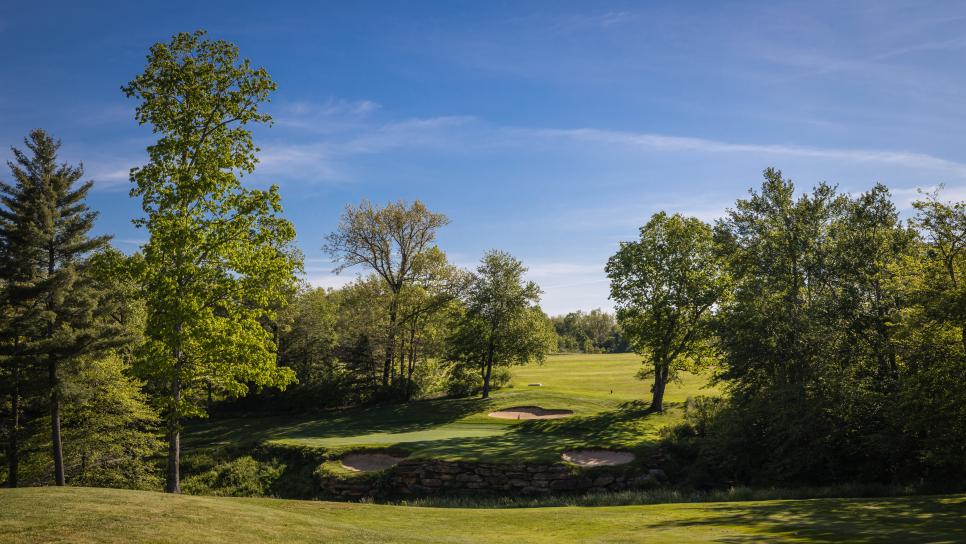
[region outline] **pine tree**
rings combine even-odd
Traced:
[[[6,343],[13,346],[13,369],[18,372],[26,367],[46,367],[51,439],[55,484],[65,485],[61,424],[62,368],[66,362],[111,348],[123,341],[122,328],[105,317],[112,311],[110,296],[87,275],[88,256],[108,246],[109,237],[88,235],[98,214],[89,210],[84,201],[93,184],[90,180],[77,185],[83,174],[82,167],[56,163],[60,143],[38,128],[25,141],[28,152],[13,149],[15,160],[8,163],[16,184],[0,186],[3,196],[2,231],[4,252],[10,257],[2,268],[5,283],[4,311],[11,319],[6,320]]]

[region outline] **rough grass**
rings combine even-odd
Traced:
[[[512,386],[496,391],[490,399],[443,399],[352,409],[312,418],[275,417],[226,419],[200,423],[189,427],[184,440],[187,448],[269,441],[283,444],[323,448],[335,455],[347,451],[385,447],[403,448],[413,456],[451,460],[496,461],[556,461],[564,450],[582,448],[630,449],[645,455],[654,442],[660,429],[680,418],[680,405],[690,396],[715,393],[705,387],[706,380],[703,376],[684,375],[681,382],[670,385],[666,397],[668,410],[662,414],[650,414],[644,401],[648,396],[648,385],[634,378],[640,366],[639,358],[632,354],[611,355],[563,355],[550,357],[546,364],[521,367],[513,369]],[[491,418],[486,414],[501,409],[523,405],[574,410],[575,416],[566,419],[521,421]],[[543,387],[528,387],[527,383],[542,383]]]
[[[246,542],[405,543],[482,543],[645,542],[649,543],[770,542],[822,543],[838,542],[879,543],[966,542],[966,495],[871,499],[823,499],[650,505],[645,506],[490,509],[431,508],[268,499],[179,496],[148,492],[83,488],[28,488],[0,491],[0,542],[24,542],[125,543],[129,542],[230,543]]]

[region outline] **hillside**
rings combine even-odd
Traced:
[[[648,384],[634,377],[641,366],[639,357],[633,354],[595,355],[553,355],[544,363],[513,368],[511,386],[497,390],[488,401],[477,398],[431,400],[352,409],[314,417],[255,417],[218,419],[192,424],[184,436],[187,449],[262,441],[320,448],[336,454],[360,448],[402,448],[413,457],[455,460],[508,462],[558,460],[562,451],[571,448],[596,447],[644,451],[652,444],[658,430],[680,417],[682,403],[690,396],[715,394],[715,390],[707,387],[705,377],[685,374],[680,382],[669,386],[667,397],[668,410],[662,414],[649,414],[641,400],[647,397]],[[489,418],[488,413],[520,406],[532,406],[573,411],[573,417],[551,420],[520,420]]]
[[[452,543],[513,542],[647,542],[652,544],[687,542],[750,542],[754,541],[814,543],[841,542],[961,542],[966,540],[966,495],[880,499],[741,502],[613,507],[578,507],[523,509],[447,509],[281,500],[177,496],[148,492],[86,488],[31,488],[0,491],[0,542],[204,542],[219,543],[256,542],[397,543],[420,542]]]

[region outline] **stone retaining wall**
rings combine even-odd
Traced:
[[[563,492],[597,492],[647,488],[657,486],[667,478],[661,469],[626,468],[618,467],[583,469],[561,464],[506,464],[438,461],[432,460],[405,460],[386,471],[376,474],[364,474],[350,477],[320,476],[319,481],[324,494],[343,499],[355,500],[366,497],[415,496],[450,494],[536,495]]]

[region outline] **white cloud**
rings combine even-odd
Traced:
[[[893,198],[893,202],[900,211],[907,211],[912,209],[912,203],[917,200],[923,199],[925,195],[922,193],[934,193],[938,188],[940,200],[947,201],[966,201],[966,186],[948,186],[942,187],[935,185],[930,186],[897,188],[890,188]]]
[[[474,122],[476,118],[465,116],[445,116],[432,118],[419,118],[379,124],[369,123],[361,127],[347,129],[345,133],[310,142],[291,143],[275,141],[262,146],[257,173],[278,176],[291,180],[310,181],[345,181],[351,179],[349,160],[354,156],[375,154],[402,149],[432,149],[458,145],[457,135],[459,131]]]
[[[760,154],[857,162],[863,162],[894,165],[918,169],[926,169],[945,172],[960,178],[966,178],[966,164],[937,157],[929,154],[898,150],[848,149],[825,148],[793,145],[732,143],[695,137],[670,136],[662,134],[615,131],[586,128],[572,129],[518,129],[536,135],[596,144],[622,145],[661,151],[719,153]]]
[[[355,275],[348,274],[336,275],[331,273],[317,272],[313,273],[307,271],[304,278],[310,286],[317,287],[337,289],[347,285],[356,279]]]

